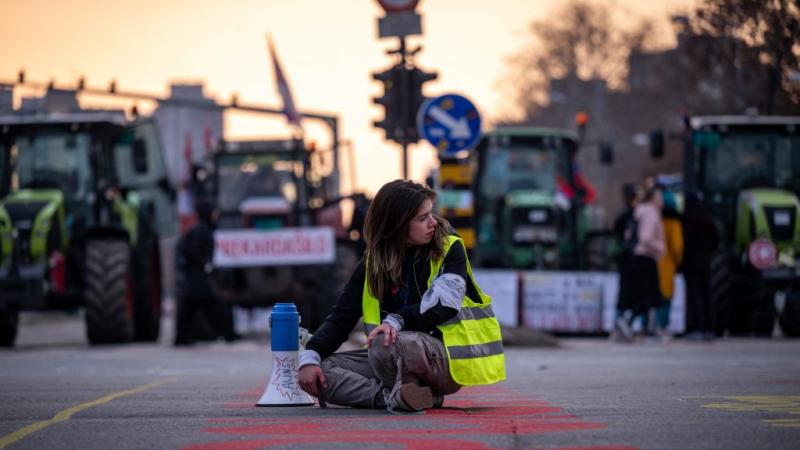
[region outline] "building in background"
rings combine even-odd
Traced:
[[[205,96],[203,84],[173,83],[170,87],[170,96],[159,104],[153,115],[161,132],[162,145],[166,152],[165,158],[170,175],[170,180],[174,186],[180,186],[188,170],[186,153],[188,148],[189,158],[192,163],[201,163],[219,140],[224,136],[223,121],[223,109],[217,106],[214,100]]]

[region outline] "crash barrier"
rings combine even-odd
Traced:
[[[473,273],[482,290],[492,297],[494,312],[501,325],[509,327],[522,327],[551,332],[574,333],[600,333],[613,331],[618,289],[618,274],[610,272],[517,271],[507,270],[489,270],[475,269]],[[685,328],[685,290],[682,275],[677,275],[675,279],[675,292],[671,302],[669,330],[680,334]],[[641,326],[636,323],[633,329],[637,329]]]
[[[297,381],[298,374],[299,331],[300,318],[294,303],[276,303],[273,308],[270,317],[272,365],[269,380],[263,394],[256,405],[260,407],[269,406],[307,406],[315,404],[313,399],[301,389]]]

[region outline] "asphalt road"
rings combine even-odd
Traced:
[[[341,449],[460,449],[533,448],[590,450],[706,448],[721,449],[800,449],[800,340],[720,340],[709,343],[688,342],[617,344],[601,339],[567,339],[560,348],[507,348],[508,381],[494,386],[466,389],[446,399],[445,408],[423,414],[398,416],[379,411],[309,407],[253,407],[267,384],[271,361],[266,333],[229,345],[222,342],[178,349],[168,346],[172,331],[167,322],[162,343],[89,348],[86,343],[80,315],[25,315],[16,349],[0,351],[0,449],[249,449],[264,448]]]

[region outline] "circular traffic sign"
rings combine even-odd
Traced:
[[[777,250],[775,244],[768,239],[761,237],[751,243],[748,249],[748,259],[755,268],[762,270],[772,267],[775,263],[777,255]]]
[[[462,150],[474,148],[480,138],[481,130],[481,119],[477,108],[465,97],[455,94],[446,94],[426,101],[420,108],[417,115],[417,126],[419,135],[429,141],[439,152],[448,153],[455,153]]]
[[[398,13],[411,11],[415,10],[419,0],[378,0],[378,2],[383,8],[387,13]]]

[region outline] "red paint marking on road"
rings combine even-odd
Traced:
[[[447,399],[445,408],[426,411],[426,415],[391,415],[360,417],[347,416],[251,418],[227,418],[209,419],[211,426],[202,431],[215,435],[238,437],[237,441],[218,441],[186,447],[190,450],[245,450],[283,446],[308,445],[314,447],[326,447],[336,444],[368,448],[372,445],[413,450],[429,450],[445,448],[457,448],[461,450],[492,450],[496,448],[482,441],[488,437],[507,436],[510,442],[497,448],[505,448],[519,437],[551,433],[606,428],[605,424],[584,421],[547,402],[522,397],[508,389],[497,387],[483,387],[466,390]],[[633,450],[628,446],[587,446],[552,450]],[[253,399],[246,403],[252,408]],[[235,406],[244,402],[231,402]]]
[[[263,448],[282,446],[289,447],[300,445],[318,444],[322,446],[332,446],[338,444],[351,444],[355,441],[350,441],[327,437],[312,437],[308,439],[284,438],[246,441],[226,442],[217,442],[188,447],[185,450],[255,450]],[[461,450],[496,450],[496,447],[489,447],[482,442],[455,439],[421,438],[417,439],[389,438],[378,436],[373,444],[378,444],[383,448],[388,445],[396,444],[396,448],[411,450],[440,450],[444,448],[457,448]]]
[[[346,441],[324,437],[320,437],[309,440],[303,440],[292,438],[282,438],[266,440],[258,440],[227,442],[217,442],[188,447],[187,450],[256,450],[261,448],[283,446],[289,447],[297,445],[320,444],[330,446],[337,444],[351,444],[353,441]],[[386,438],[380,440],[381,447],[393,444],[408,450],[439,450],[443,448],[457,448],[461,450],[498,450],[497,447],[489,447],[485,443],[458,439],[425,439],[427,438],[405,440],[405,439]],[[610,445],[612,446],[567,447],[550,447],[545,450],[638,450],[638,447]]]
[[[337,440],[344,439],[355,442],[362,440],[366,431],[378,432],[381,437],[403,437],[413,433],[430,432],[433,427],[437,435],[471,434],[492,435],[521,433],[532,434],[573,430],[605,428],[602,424],[583,422],[572,419],[557,421],[506,416],[489,418],[480,416],[467,417],[463,416],[446,420],[426,420],[419,424],[419,430],[406,428],[396,429],[397,418],[386,418],[380,421],[372,421],[373,425],[387,424],[393,428],[367,427],[358,418],[344,422],[341,418],[322,421],[288,419],[278,420],[272,423],[234,427],[218,427],[205,429],[206,432],[233,435],[273,435],[277,438],[288,436],[311,436],[326,435],[335,436]],[[410,425],[414,425],[413,421],[405,421]]]

